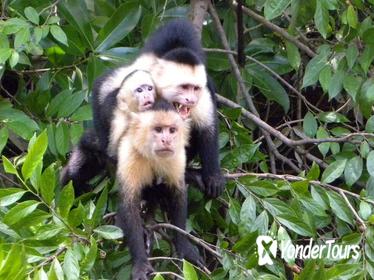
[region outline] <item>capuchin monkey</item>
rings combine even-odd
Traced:
[[[118,68],[97,79],[93,88],[93,104],[94,126],[103,153],[107,153],[110,142],[110,136],[116,128],[112,127],[113,123],[113,106],[107,106],[108,100],[112,100],[121,86],[123,79],[136,70],[144,70],[150,73],[155,84],[157,93],[162,97],[174,105],[183,119],[191,119],[190,145],[187,149],[187,162],[192,161],[197,154],[200,158],[202,167],[201,174],[204,185],[204,191],[208,197],[215,197],[221,194],[225,184],[225,180],[220,171],[218,144],[218,136],[215,89],[212,81],[208,78],[205,67],[205,57],[200,41],[192,24],[185,20],[175,20],[167,23],[152,34],[145,44],[138,57],[131,65]]]
[[[105,170],[108,163],[116,162],[117,152],[119,140],[126,132],[131,111],[132,112],[142,112],[152,107],[156,97],[156,91],[154,83],[149,72],[141,70],[134,70],[125,76],[117,90],[110,95],[108,95],[94,111],[96,118],[103,120],[101,129],[109,134],[109,141],[107,149],[103,151],[95,130],[87,130],[81,138],[79,143],[73,150],[67,164],[63,169],[60,175],[60,181],[62,185],[66,185],[72,179],[76,194],[81,194],[90,190],[88,181]],[[94,94],[93,99],[95,100],[98,96]]]
[[[141,112],[151,108],[154,103],[156,96],[156,89],[150,73],[142,70],[135,70],[130,73],[124,78],[117,94],[117,106],[114,107],[113,117],[110,126],[110,135],[108,147],[108,153],[110,157],[115,158],[117,154],[118,143],[121,136],[126,132],[130,114],[132,112]],[[106,106],[102,106],[98,108],[97,114],[106,114],[107,110],[102,110]]]
[[[167,211],[172,223],[181,229],[185,229],[187,216],[187,192],[184,180],[184,174],[186,166],[186,154],[185,147],[188,143],[189,131],[189,124],[182,119],[171,104],[163,100],[158,100],[150,110],[132,114],[128,124],[127,132],[120,138],[118,149],[118,159],[117,178],[120,186],[121,200],[116,222],[122,229],[127,238],[133,264],[132,279],[140,280],[147,279],[153,269],[148,260],[144,240],[144,231],[140,214],[140,203],[147,193],[152,192],[152,203],[157,199],[161,200],[160,195],[164,193],[163,199],[167,199]],[[175,245],[179,257],[184,258],[198,265],[202,264],[201,258],[196,247],[192,245],[184,235],[176,232]],[[157,179],[162,179],[163,184],[153,184]]]

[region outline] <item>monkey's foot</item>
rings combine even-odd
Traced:
[[[180,258],[183,258],[192,263],[202,268],[205,266],[205,263],[203,259],[200,255],[199,251],[196,246],[192,245],[189,241],[186,241],[178,250],[178,254]]]
[[[132,274],[132,280],[146,280],[150,279],[148,277],[154,270],[150,263],[147,261],[143,262],[138,262],[133,265]]]
[[[205,187],[205,194],[209,197],[213,198],[217,197],[222,194],[223,191],[226,183],[226,180],[223,175],[219,173],[214,175],[204,176],[203,174],[203,180]]]

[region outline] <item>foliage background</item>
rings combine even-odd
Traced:
[[[188,279],[374,279],[374,155],[373,146],[374,118],[372,112],[374,101],[374,84],[372,63],[374,56],[373,0],[278,0],[245,0],[243,19],[246,62],[240,68],[234,59],[238,41],[235,7],[230,1],[215,1],[209,8],[202,30],[202,42],[207,52],[207,69],[216,82],[219,95],[220,139],[221,164],[230,178],[225,192],[219,199],[207,200],[196,188],[190,188],[188,231],[197,236],[200,249],[203,244],[211,249],[203,252],[210,275],[185,262],[171,258],[174,251],[167,238],[172,233],[164,216],[157,212],[155,221],[167,223],[151,227],[157,231],[151,262],[159,273],[157,279],[172,277],[173,273]],[[204,12],[210,1],[145,1],[63,0],[54,2],[42,0],[3,0],[0,24],[0,148],[2,155],[0,202],[0,279],[128,279],[131,268],[129,253],[120,240],[121,232],[112,225],[116,208],[117,186],[110,177],[99,181],[92,192],[76,198],[71,184],[62,189],[58,182],[58,172],[67,160],[66,155],[77,142],[85,127],[91,126],[90,94],[93,80],[107,69],[131,62],[148,35],[162,23],[173,18],[199,15],[196,7]],[[270,233],[279,240],[290,240],[302,245],[311,238],[320,242],[334,237],[339,244],[361,244],[359,259],[334,260],[326,258],[310,261],[276,258],[274,266],[257,266],[256,236]]]

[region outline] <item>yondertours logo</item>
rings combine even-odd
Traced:
[[[301,259],[305,260],[310,259],[320,259],[323,257],[334,259],[347,259],[351,258],[356,259],[360,256],[360,245],[349,245],[335,244],[336,240],[333,239],[324,241],[324,244],[315,243],[313,239],[310,239],[308,244],[300,244],[294,245],[291,241],[287,240],[288,241],[283,240],[279,242],[274,237],[263,235],[259,235],[256,240],[258,256],[258,263],[260,266],[265,265],[272,265],[277,253],[277,249],[281,251],[280,257],[285,260],[290,259]]]

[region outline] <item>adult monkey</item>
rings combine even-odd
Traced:
[[[107,97],[117,93],[124,78],[134,70],[144,70],[150,72],[160,95],[175,106],[183,118],[190,118],[192,128],[190,142],[187,152],[188,163],[197,155],[199,155],[202,167],[201,172],[204,191],[208,197],[216,197],[222,193],[225,184],[225,180],[221,173],[219,159],[215,88],[208,76],[205,67],[205,56],[200,41],[192,24],[186,20],[173,20],[156,30],[146,42],[137,59],[129,66],[120,67],[99,78],[95,83],[93,93],[94,126],[99,139],[100,146],[103,152],[107,154],[109,139],[112,130],[111,119],[101,116],[99,112],[103,110]],[[82,170],[78,170],[69,178],[74,180]],[[82,164],[81,167],[88,167],[88,164]],[[93,177],[98,174],[92,174]]]

